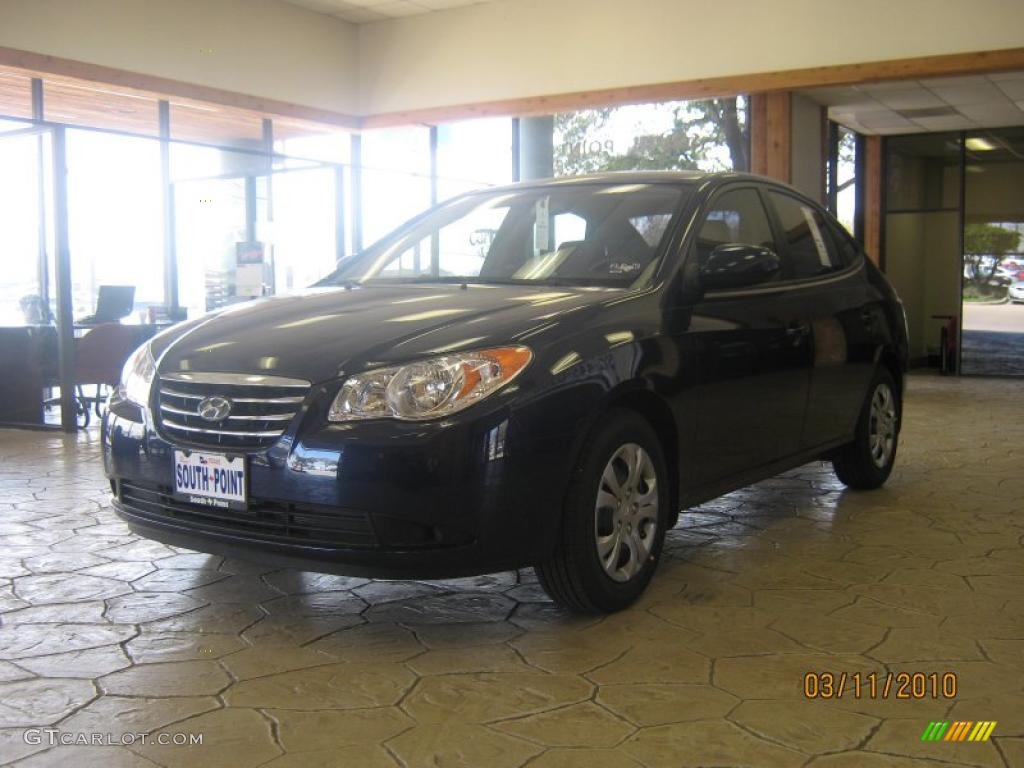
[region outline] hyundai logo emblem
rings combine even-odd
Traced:
[[[222,421],[228,417],[232,408],[232,402],[227,398],[220,396],[209,396],[200,401],[197,407],[197,413],[203,420],[211,422],[218,422]]]

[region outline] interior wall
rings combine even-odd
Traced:
[[[60,57],[353,115],[357,110],[357,27],[341,20],[272,0],[37,0],[0,0],[0,46]]]
[[[937,351],[941,321],[933,320],[932,315],[960,315],[960,294],[959,215],[954,211],[921,213],[892,213],[886,217],[886,273],[903,302],[907,314],[911,361],[918,361]]]
[[[969,220],[1017,222],[1024,221],[1024,202],[1022,198],[1022,179],[1024,179],[1024,162],[1006,162],[998,164],[986,164],[983,169],[983,174],[976,177],[972,174],[968,179],[968,205],[966,213]]]
[[[359,101],[361,114],[373,114],[553,94],[863,62],[1019,47],[1024,26],[1024,4],[1017,0],[979,0],[969,3],[922,0],[864,0],[856,5],[815,0],[737,0],[727,5],[710,7],[702,0],[645,0],[641,3],[625,3],[620,0],[503,0],[364,25],[359,30]]]
[[[821,105],[802,95],[793,92],[791,106],[791,185],[818,202],[824,203],[824,127],[825,117]]]

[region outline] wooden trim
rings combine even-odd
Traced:
[[[487,117],[536,115],[627,104],[679,100],[703,99],[753,93],[824,86],[837,86],[890,80],[913,79],[962,74],[973,74],[1024,69],[1024,48],[1007,49],[826,66],[767,73],[757,73],[550,95],[542,95],[487,102],[427,108],[369,115],[364,117],[361,124],[365,128],[379,128],[413,124],[435,124],[459,120]]]
[[[790,183],[792,176],[791,164],[792,150],[791,92],[787,91],[768,93],[766,101],[766,164],[765,175],[783,182]]]
[[[636,103],[709,98],[823,86],[836,86],[890,80],[911,79],[960,74],[973,74],[1024,69],[1024,48],[1017,48],[807,68],[767,73],[756,73],[549,95],[542,95],[470,104],[453,105],[370,115],[363,117],[105,66],[0,46],[0,64],[46,74],[55,74],[152,92],[158,96],[173,96],[229,106],[271,115],[285,116],[355,130],[414,124],[433,124],[483,117],[542,115],[575,110]]]
[[[828,113],[828,106],[820,105],[819,110],[820,132],[820,171],[818,180],[820,200],[827,208],[828,202],[828,169],[830,158],[829,142],[830,136]]]
[[[882,186],[883,182],[882,165],[882,137],[875,135],[865,137],[864,190],[864,248],[869,257],[877,266],[880,262],[881,244],[882,204]]]
[[[152,92],[156,96],[173,96],[249,110],[264,114],[286,116],[323,124],[328,124],[351,130],[358,130],[362,120],[353,115],[191,83],[84,62],[0,46],[0,65],[15,67],[39,73],[59,75]]]
[[[753,174],[766,175],[767,171],[767,96],[763,93],[753,93],[750,98],[750,122],[751,150],[750,169]]]

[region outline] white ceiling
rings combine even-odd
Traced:
[[[886,135],[1024,125],[1024,71],[998,74],[887,82],[846,87],[825,87],[802,90],[803,94],[828,107],[830,119],[864,134]]]
[[[495,0],[285,0],[291,4],[336,17],[356,24],[427,13],[486,2],[491,2]]]

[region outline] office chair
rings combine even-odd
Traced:
[[[103,387],[117,387],[123,366],[136,346],[136,335],[130,327],[115,323],[97,325],[76,341],[74,375],[78,401],[85,415],[85,427],[90,423],[90,407],[95,411],[97,418],[102,417],[102,407],[106,399],[103,393]],[[96,396],[86,396],[83,385],[96,385]]]
[[[135,286],[101,285],[99,288],[95,313],[75,321],[76,325],[99,325],[105,323],[114,323],[131,314],[134,304]]]

